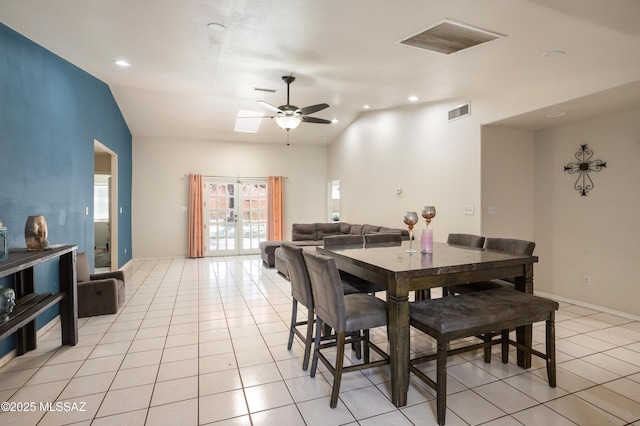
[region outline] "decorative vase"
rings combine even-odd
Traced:
[[[0,287],[0,323],[6,322],[9,318],[9,314],[12,312],[15,305],[15,291],[10,288],[4,288]]]
[[[48,247],[47,233],[48,233],[47,225],[44,216],[28,216],[25,226],[25,239],[28,250],[42,250]]]
[[[433,251],[433,230],[431,229],[423,229],[421,235],[421,252],[424,253],[432,253]]]

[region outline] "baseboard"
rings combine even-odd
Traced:
[[[533,292],[539,296],[548,298],[591,309],[596,310],[618,316],[631,319],[636,321],[640,321],[640,316],[639,316],[625,312],[619,311],[596,305],[591,304],[584,302],[547,293],[536,291]]]

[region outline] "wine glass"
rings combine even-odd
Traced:
[[[404,223],[408,226],[410,244],[409,250],[406,251],[411,253],[416,251],[412,249],[413,233],[413,227],[418,221],[418,216],[416,212],[405,212],[403,219]]]
[[[430,224],[431,220],[435,217],[436,213],[436,210],[434,206],[424,206],[422,209],[422,217],[426,219],[427,228],[430,228]]]

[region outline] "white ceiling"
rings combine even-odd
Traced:
[[[293,74],[297,80],[291,85],[291,103],[300,107],[325,102],[331,107],[312,116],[341,121],[330,125],[304,123],[290,132],[291,143],[327,144],[363,112],[362,105],[367,104],[378,110],[409,104],[408,97],[416,94],[422,103],[461,99],[491,99],[499,106],[486,120],[493,121],[516,116],[499,124],[535,129],[551,126],[545,112],[566,108],[568,115],[555,119],[554,124],[640,106],[640,1],[634,0],[341,0],[1,0],[0,21],[110,85],[133,136],[278,143],[286,142],[286,132],[278,128],[273,120],[264,120],[257,134],[234,132],[235,118],[241,108],[269,114],[255,102],[261,99],[278,106],[286,102],[286,87],[280,76]],[[401,45],[396,42],[444,19],[451,19],[506,35],[498,40],[448,56]],[[224,32],[209,31],[207,23],[221,23],[227,28]],[[565,55],[545,58],[542,53],[555,50],[565,51]],[[133,65],[122,69],[113,62],[124,58]],[[255,92],[254,87],[277,89],[275,93]]]

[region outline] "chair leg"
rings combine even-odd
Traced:
[[[313,309],[308,308],[307,326],[305,342],[304,341],[305,347],[303,365],[303,370],[306,371],[309,365],[309,361],[313,340],[314,318],[314,314]]]
[[[501,333],[501,338],[502,340],[501,345],[501,349],[502,361],[504,364],[508,363],[509,353],[509,331],[508,329],[506,330],[502,330]]]
[[[370,334],[369,329],[365,329],[364,331],[363,329],[364,339],[362,343],[363,349],[363,355],[364,361],[363,361],[365,364],[370,362],[370,349],[369,345],[370,339]]]
[[[287,349],[291,351],[292,347],[294,336],[295,325],[297,321],[297,307],[298,303],[296,299],[294,298],[292,302],[292,313],[290,325],[288,344]]]
[[[491,361],[491,346],[486,346],[484,349],[484,362],[486,363],[490,363]],[[486,333],[483,335],[483,339],[484,343],[488,343],[492,340],[493,334],[491,333]]]
[[[316,333],[315,338],[314,347],[310,377],[315,377],[317,368],[318,358],[318,354],[321,341],[321,332],[323,325],[323,321],[318,317],[316,317],[316,327],[315,325]]]
[[[437,420],[439,425],[445,425],[446,403],[447,381],[447,343],[444,338],[438,338],[437,349],[437,370],[436,375],[437,413]]]
[[[546,321],[546,344],[547,366],[547,371],[548,379],[550,387],[555,388],[556,386],[556,375],[555,342],[555,323],[554,319],[555,313],[552,311],[550,315],[550,319]]]
[[[335,367],[334,376],[333,386],[330,404],[330,408],[335,408],[337,404],[343,369],[344,359],[345,333],[343,332],[337,334],[337,347]]]

